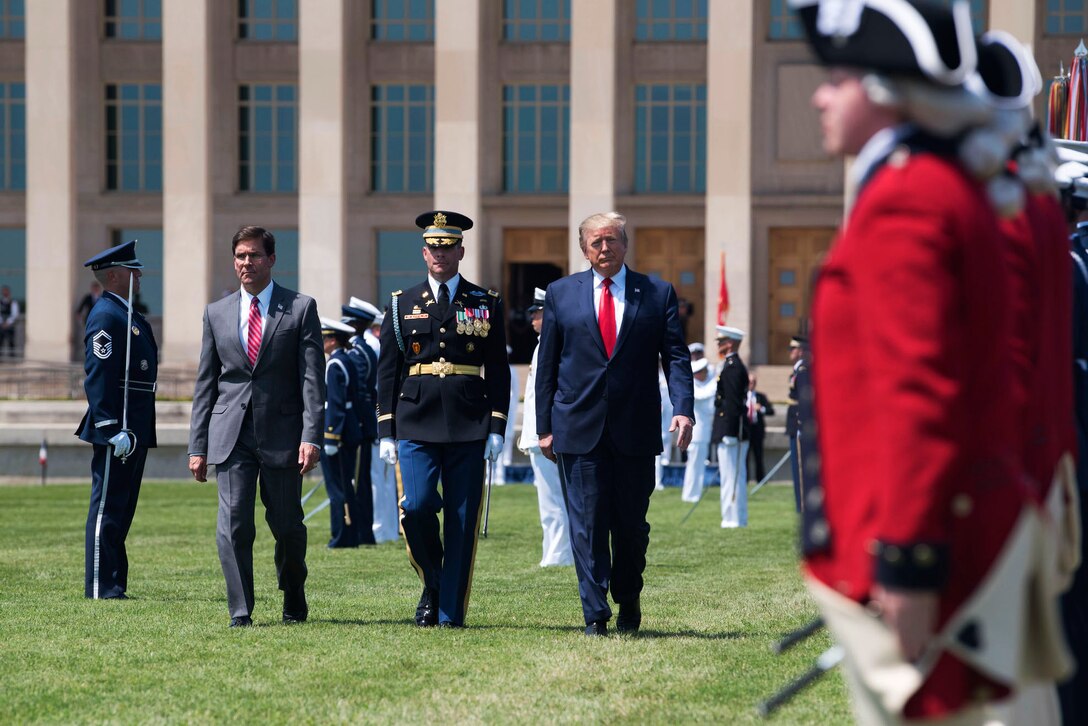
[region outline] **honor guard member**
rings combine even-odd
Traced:
[[[126,599],[128,564],[125,542],[136,508],[148,448],[156,447],[155,403],[158,351],[150,323],[129,304],[139,291],[142,265],[136,257],[135,239],[102,252],[85,262],[105,290],[88,314],[84,338],[86,375],[84,386],[89,406],[75,435],[93,445],[91,502],[86,523],[85,596],[96,599]]]
[[[960,140],[993,117],[988,106],[963,86],[975,70],[977,56],[968,3],[957,0],[950,7],[918,0],[791,1],[816,57],[830,71],[811,99],[819,112],[825,152],[856,157],[848,186],[859,190],[815,285],[812,309],[813,380],[822,496],[805,493],[802,539],[807,584],[834,638],[843,646],[845,676],[859,723],[985,723],[993,703],[1049,675],[1061,664],[1060,627],[1038,607],[1042,543],[1016,435],[1016,410],[1009,348],[1013,334],[1007,264],[990,193],[970,165],[975,151]],[[824,518],[810,519],[812,504],[822,508]],[[1047,713],[1035,713],[1031,724],[1047,723]]]
[[[376,438],[371,447],[371,484],[373,492],[374,523],[373,530],[376,542],[397,541],[400,532],[398,495],[396,477],[396,467],[381,459],[379,455],[379,442]],[[385,313],[379,313],[369,328],[364,332],[363,339],[380,361],[380,329],[385,317]]]
[[[363,545],[376,544],[374,530],[374,497],[371,469],[373,446],[377,439],[376,389],[377,379],[377,354],[365,340],[364,336],[379,312],[375,306],[356,297],[351,297],[347,305],[342,306],[342,322],[350,326],[354,334],[350,339],[349,356],[357,371],[357,395],[354,401],[354,409],[360,424],[361,436],[355,479],[355,494],[360,523],[358,529],[359,543]]]
[[[410,561],[424,585],[415,618],[418,626],[464,627],[480,520],[484,480],[484,459],[495,462],[501,452],[509,405],[510,385],[502,302],[497,291],[478,287],[459,276],[463,233],[473,225],[469,218],[456,212],[435,211],[418,216],[415,223],[424,230],[423,257],[428,270],[427,280],[411,288],[395,291],[381,333],[378,388],[381,458],[391,464],[398,463],[401,519]],[[444,510],[441,539],[438,512]]]
[[[350,354],[351,346],[349,339],[354,332],[352,326],[322,317],[320,322],[324,350],[327,357],[325,372],[326,392],[324,438],[321,466],[330,503],[331,538],[328,543],[329,548],[358,547],[363,530],[372,537],[368,521],[361,517],[353,484],[356,468],[358,448],[362,439],[359,420],[356,414],[356,403],[359,399],[358,388],[358,374]]]
[[[808,339],[803,336],[795,336],[790,339],[789,354],[793,367],[789,379],[789,403],[786,415],[786,434],[788,439],[796,512],[802,512],[804,492],[801,462],[801,447],[802,427],[800,399],[800,392],[809,377],[808,354]]]
[[[717,390],[716,380],[710,375],[709,360],[705,357],[692,358],[695,423],[687,453],[681,498],[684,502],[698,502],[703,495],[707,461],[711,432],[715,420],[714,407]]]
[[[717,326],[717,341],[719,353],[723,360],[717,383],[714,407],[714,421],[710,439],[717,444],[720,484],[721,528],[747,527],[747,455],[749,443],[749,424],[747,418],[748,371],[737,353],[745,333],[741,329],[725,326]]]

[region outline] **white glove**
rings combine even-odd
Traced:
[[[396,445],[394,440],[390,438],[382,438],[379,443],[379,458],[384,462],[390,465],[396,465],[398,458]]]
[[[723,436],[722,443],[728,446],[733,446],[738,445],[739,441],[739,437],[727,436]]]
[[[127,456],[130,452],[132,447],[132,442],[127,432],[122,431],[109,439],[109,443],[114,447],[113,455],[119,458]]]
[[[328,457],[336,456],[338,452],[339,448],[336,444],[324,444],[324,452]]]
[[[485,447],[484,458],[494,463],[498,458],[503,449],[504,439],[502,435],[493,433],[488,436],[487,442]]]

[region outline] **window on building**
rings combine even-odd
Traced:
[[[105,37],[126,40],[162,40],[162,25],[161,0],[105,0],[104,27]]]
[[[636,0],[636,26],[635,39],[641,41],[680,41],[707,40],[707,0]]]
[[[18,300],[25,313],[26,289],[26,239],[25,228],[0,228],[0,286],[6,286],[10,288],[14,299]]]
[[[434,37],[434,0],[372,0],[372,38],[379,41],[431,41]]]
[[[239,190],[245,192],[294,192],[297,188],[297,90],[295,84],[253,84],[239,86]]]
[[[26,189],[26,133],[25,110],[25,83],[0,83],[0,191],[20,191]]]
[[[1045,31],[1046,35],[1079,35],[1088,30],[1088,2],[1084,0],[1047,0],[1046,6]]]
[[[503,40],[517,42],[553,42],[570,40],[571,0],[504,0],[503,9]]]
[[[376,85],[372,89],[372,190],[383,192],[428,192],[433,190],[434,136],[434,87],[430,85]]]
[[[422,240],[419,230],[409,231],[381,230],[377,236],[377,246],[378,298],[375,304],[380,309],[388,305],[392,292],[418,284],[423,275],[421,263]]]
[[[163,316],[163,233],[161,229],[141,228],[117,228],[112,231],[111,238],[113,246],[132,240],[137,240],[136,250],[137,256],[143,266],[140,281],[140,291],[136,299],[138,303],[134,307],[145,315]]]
[[[566,192],[568,187],[569,131],[569,85],[508,85],[503,88],[503,191],[528,193],[539,192]]]
[[[295,42],[298,38],[298,16],[296,0],[239,0],[238,36],[240,40]]]
[[[162,191],[162,107],[161,86],[157,84],[108,84],[106,90],[106,189],[122,191]]]
[[[25,39],[25,5],[24,0],[0,0],[0,39]]]
[[[770,40],[798,40],[804,38],[803,29],[798,15],[788,5],[787,0],[770,0],[769,23],[769,30],[768,35]]]
[[[693,193],[705,191],[706,127],[706,86],[702,84],[655,84],[636,86],[636,110],[635,187],[637,192]]]

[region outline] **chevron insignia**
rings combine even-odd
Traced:
[[[105,330],[101,330],[92,338],[93,348],[93,352],[96,357],[103,360],[107,359],[112,354],[112,338]]]

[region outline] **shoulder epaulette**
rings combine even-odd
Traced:
[[[493,289],[490,289],[487,291],[490,296],[497,298],[499,297],[499,292]]]
[[[396,290],[391,293],[392,296],[397,296],[402,294],[403,292],[403,290]]]

